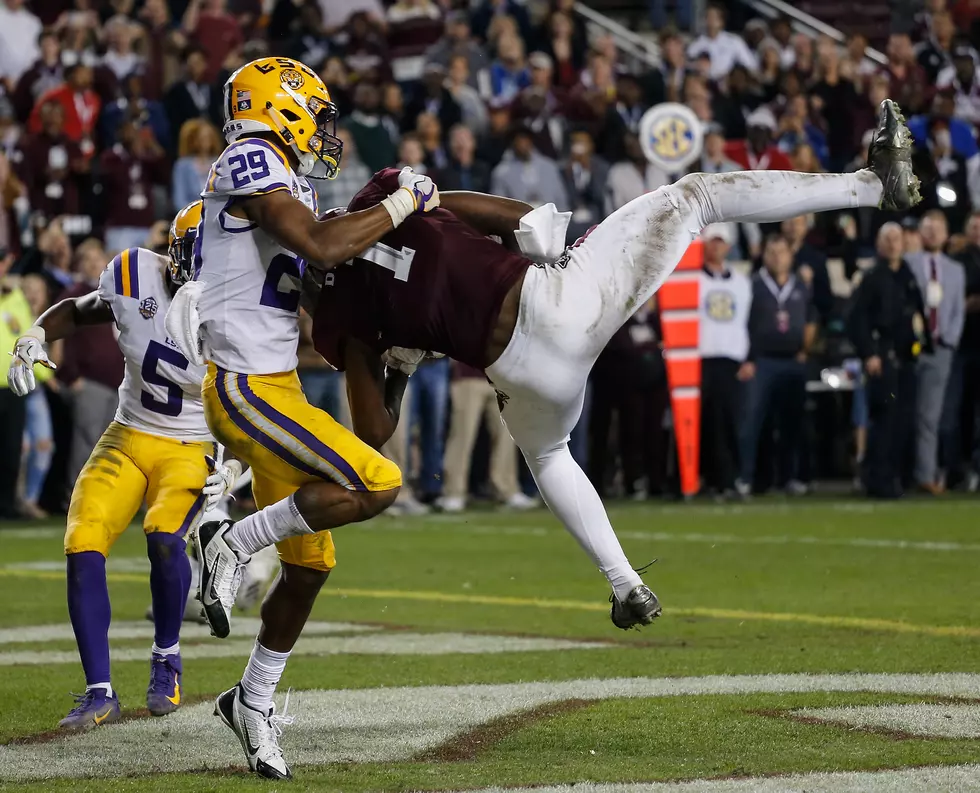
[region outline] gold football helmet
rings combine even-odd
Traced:
[[[192,280],[194,275],[194,248],[199,232],[199,227],[202,220],[202,201],[198,200],[184,207],[175,217],[170,227],[168,252],[170,261],[168,269],[172,283],[178,287]]]
[[[227,81],[224,88],[224,136],[229,144],[241,137],[262,132],[271,132],[296,155],[299,162],[298,174],[315,178],[333,178],[338,174],[343,145],[336,135],[337,106],[331,101],[327,87],[312,69],[293,59],[268,57],[255,60],[238,69]]]

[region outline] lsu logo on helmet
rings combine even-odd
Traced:
[[[640,144],[648,161],[665,171],[672,173],[684,170],[700,157],[703,146],[703,132],[702,123],[691,109],[678,103],[664,103],[655,106],[646,112],[640,120],[639,131]]]
[[[336,135],[337,109],[320,77],[306,65],[292,59],[267,57],[255,60],[243,66],[231,75],[224,87],[224,122],[223,133],[228,143],[256,133],[272,133],[286,147],[292,150],[299,163],[298,174],[315,178],[334,178],[339,171],[343,143]]]

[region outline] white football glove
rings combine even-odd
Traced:
[[[38,326],[32,326],[16,341],[8,374],[8,381],[11,389],[17,396],[25,396],[36,388],[36,383],[33,367],[37,362],[50,369],[56,369],[55,365],[49,359],[44,347],[45,330]]]
[[[205,512],[215,510],[223,498],[234,490],[237,479],[242,475],[242,464],[237,460],[233,459],[220,463],[216,463],[215,459],[208,456],[206,459],[211,471],[205,482],[202,492],[206,498],[205,503]]]
[[[411,167],[406,166],[401,171],[398,178],[400,187],[381,202],[391,217],[393,225],[397,227],[408,217],[417,212],[427,212],[439,206],[440,202],[438,189],[430,177],[416,173]]]
[[[198,307],[198,303],[203,292],[204,283],[197,281],[189,281],[179,288],[173,298],[165,320],[165,326],[168,334],[188,361],[200,366],[207,362],[207,353],[200,335],[201,320]]]
[[[414,374],[419,364],[423,361],[426,356],[426,352],[422,350],[404,348],[400,347],[393,347],[383,353],[381,357],[384,364],[388,367],[399,371],[408,376]]]

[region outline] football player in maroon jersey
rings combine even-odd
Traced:
[[[730,221],[776,222],[799,214],[863,206],[905,209],[918,202],[918,181],[910,170],[911,139],[893,102],[885,100],[869,155],[869,169],[845,175],[766,171],[689,176],[626,204],[550,262],[536,264],[517,252],[516,231],[530,207],[521,202],[473,193],[442,192],[440,209],[412,216],[347,265],[323,273],[314,318],[315,348],[337,369],[346,370],[355,433],[377,448],[391,435],[397,420],[390,385],[386,394],[384,361],[409,373],[413,359],[403,348],[442,353],[485,371],[498,392],[503,420],[522,451],[545,502],[582,546],[613,587],[611,620],[622,629],[650,622],[661,613],[659,602],[627,560],[596,491],[568,451],[568,435],[579,419],[591,366],[617,329],[661,286],[694,238],[710,223]],[[350,204],[350,212],[376,205],[397,186],[398,170],[380,171]]]

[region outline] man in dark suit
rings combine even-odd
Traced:
[[[208,65],[207,55],[200,45],[190,44],[184,51],[184,79],[171,87],[164,98],[164,108],[173,130],[172,141],[177,142],[180,129],[187,120],[204,117],[220,129],[223,124],[222,97],[222,90],[220,86],[209,84],[206,76]]]
[[[469,190],[479,192],[489,192],[490,167],[484,162],[475,158],[476,142],[472,131],[462,124],[458,124],[451,129],[449,142],[451,158],[450,165],[441,172],[439,182],[443,190]]]
[[[593,152],[594,145],[592,136],[586,130],[577,130],[571,134],[569,157],[560,164],[561,172],[571,204],[572,216],[567,232],[567,238],[570,243],[584,235],[588,229],[603,219],[603,205],[609,170],[609,164]]]

